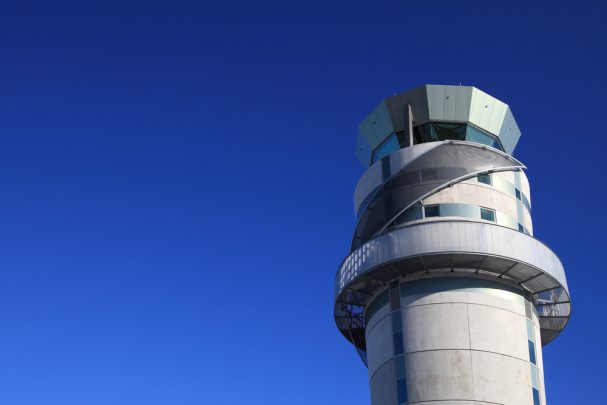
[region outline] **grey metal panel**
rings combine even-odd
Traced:
[[[469,118],[469,122],[495,135],[499,135],[500,130],[505,117],[508,106],[502,102],[474,87],[472,91],[471,104]]]
[[[519,265],[509,271],[506,275],[509,278],[516,280],[526,280],[539,275],[542,274],[541,271],[528,266],[523,265]]]
[[[412,103],[412,97],[410,97],[412,92],[406,92],[398,95],[386,98],[384,101],[386,105],[386,108],[393,124],[395,131],[399,131],[404,130],[405,124],[405,109],[406,105]]]
[[[468,120],[472,91],[473,87],[467,86],[428,85],[427,89],[430,120],[458,122],[465,122]]]
[[[428,103],[429,109],[429,116],[430,120],[437,120],[441,121],[446,119],[444,110],[445,104],[445,86],[428,85],[427,88]]]
[[[387,136],[395,130],[389,114],[387,110],[385,101],[382,101],[361,123],[359,126],[359,130],[373,151]]]
[[[379,405],[384,404],[395,404],[399,401],[397,400],[396,375],[396,369],[393,360],[386,363],[381,367],[377,371],[370,379],[370,385],[371,403]]]
[[[372,155],[372,151],[370,146],[366,139],[364,138],[363,134],[359,131],[357,135],[356,141],[355,154],[358,159],[364,166],[368,166],[370,164]]]
[[[464,122],[468,120],[470,109],[472,93],[473,87],[467,87],[457,86],[455,92],[455,111],[454,120]]]
[[[412,109],[413,117],[415,126],[425,122],[429,120],[428,104],[427,99],[426,86],[422,86],[406,92],[385,99],[385,102],[395,128],[398,131],[403,130],[405,125],[404,117],[405,105],[410,104]]]
[[[534,291],[538,291],[551,289],[559,287],[559,283],[547,275],[543,274],[543,275],[527,281],[523,285],[530,290]]]
[[[381,160],[371,165],[360,178],[355,188],[354,197],[354,212],[357,213],[361,205],[367,196],[383,183],[382,168]],[[398,151],[399,153],[410,148],[402,149]]]
[[[506,152],[512,154],[520,138],[521,132],[514,118],[510,108],[508,108],[505,115],[500,131],[498,135],[501,142]]]

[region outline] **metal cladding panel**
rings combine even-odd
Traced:
[[[456,86],[434,85],[428,85],[427,89],[429,112],[429,116],[430,120],[445,121],[466,122],[469,115],[472,91],[472,87],[468,86]]]
[[[507,109],[500,131],[498,135],[501,142],[504,148],[507,153],[512,154],[521,135],[521,132],[514,118],[510,108]]]
[[[369,144],[372,150],[376,148],[387,136],[395,130],[391,120],[390,116],[386,107],[386,103],[383,101],[359,124],[359,130]]]
[[[368,166],[371,161],[372,153],[371,147],[359,129],[356,140],[355,154],[358,159],[364,166]]]
[[[471,104],[469,118],[469,122],[495,135],[498,136],[508,109],[508,106],[504,103],[485,93],[475,88],[472,91]]]
[[[430,120],[445,120],[445,90],[444,86],[440,86],[428,85],[427,88],[428,103],[429,109],[429,116]],[[451,106],[447,106],[447,110],[450,110]]]
[[[390,97],[384,100],[388,112],[391,118],[391,120],[396,131],[404,130],[405,124],[405,107],[409,102],[406,96],[410,94],[410,92],[405,93]]]
[[[383,175],[383,166],[382,166],[381,160],[371,165],[359,180],[356,186],[354,194],[354,212],[357,213],[359,208],[367,196],[384,182]],[[407,149],[402,149],[399,151],[406,150]]]
[[[355,212],[357,212],[365,198],[373,191],[384,183],[384,179],[382,169],[382,163],[379,161],[371,165],[367,171],[360,178],[356,186],[354,194],[354,200]],[[390,161],[390,170],[389,177],[391,177],[412,161],[430,150],[442,144],[444,142],[433,142],[429,143],[418,144],[408,148],[400,149],[394,152],[387,157]]]
[[[429,121],[428,104],[427,100],[426,85],[418,88],[387,98],[385,101],[393,123],[396,130],[403,130],[405,126],[405,108],[407,104],[411,105],[412,112],[415,125]]]

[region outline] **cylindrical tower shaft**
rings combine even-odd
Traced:
[[[484,403],[533,404],[534,396],[544,405],[543,371],[538,317],[531,302],[517,289],[487,280],[462,277],[441,277],[400,283],[396,282],[379,293],[366,308],[366,336],[371,397],[373,404],[390,404],[417,403],[443,405],[448,401],[462,405]]]

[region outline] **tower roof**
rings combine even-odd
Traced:
[[[499,141],[500,148],[508,154],[512,153],[520,137],[521,133],[508,105],[484,92],[471,86],[435,85],[426,85],[389,97],[380,102],[366,118],[359,124],[356,145],[356,156],[365,166],[369,166],[373,160],[374,151],[386,144],[391,135],[400,133],[407,130],[410,105],[412,123],[412,127],[417,128],[429,123],[444,124],[457,124],[468,125],[494,137]]]

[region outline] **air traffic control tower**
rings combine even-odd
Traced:
[[[440,405],[475,405],[484,404],[535,405],[546,404],[541,347],[557,337],[567,323],[570,312],[570,299],[563,266],[553,251],[533,236],[530,190],[523,164],[511,156],[521,134],[509,106],[474,87],[426,85],[384,100],[360,123],[356,144],[356,155],[366,169],[355,188],[354,205],[356,224],[350,252],[339,267],[335,282],[335,320],[340,331],[356,348],[368,369],[372,405],[429,404]]]

